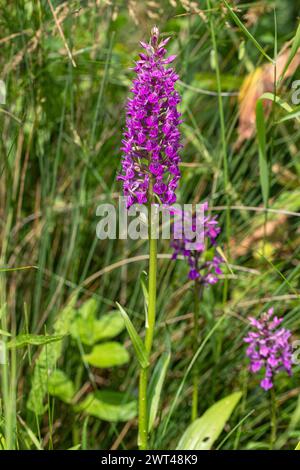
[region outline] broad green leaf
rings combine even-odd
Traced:
[[[94,341],[96,342],[101,340],[113,338],[117,336],[123,331],[125,327],[124,322],[120,315],[118,311],[112,311],[107,314],[103,315],[99,320],[96,320],[94,327]]]
[[[83,306],[76,312],[75,317],[70,329],[71,336],[75,339],[79,339],[83,344],[90,345],[94,345],[94,329],[96,308],[96,304],[94,300],[90,299],[87,303],[83,304]]]
[[[83,318],[95,317],[98,307],[98,302],[95,298],[91,298],[82,304],[78,311],[80,316]]]
[[[153,427],[157,413],[160,400],[161,394],[162,389],[170,361],[171,356],[170,351],[163,353],[156,364],[149,385],[149,390],[148,394],[149,398],[149,410],[148,431],[150,432]]]
[[[74,338],[80,338],[82,343],[90,346],[94,344],[99,341],[113,338],[118,335],[125,327],[124,322],[120,315],[118,311],[113,311],[109,313],[102,316],[98,320],[94,318],[94,314],[89,313],[89,315],[85,318],[77,316],[71,328],[71,333]]]
[[[269,176],[267,156],[266,145],[266,130],[264,112],[263,103],[261,99],[257,101],[256,108],[256,123],[257,133],[259,152],[259,164],[260,180],[262,192],[263,200],[266,208],[268,204],[269,194]]]
[[[126,364],[129,360],[129,356],[128,352],[123,345],[117,342],[107,342],[94,346],[92,350],[89,354],[84,354],[84,360],[89,364],[96,367],[102,368],[106,368]]]
[[[83,344],[90,345],[94,344],[94,329],[95,317],[98,307],[98,303],[96,299],[91,298],[84,302],[81,306],[76,312],[75,320],[72,323],[70,331],[73,338],[80,339]]]
[[[10,348],[19,348],[30,345],[44,345],[59,341],[61,341],[64,337],[64,335],[41,335],[25,334],[21,334],[16,337],[8,342],[7,343],[7,347]]]
[[[242,395],[242,392],[236,392],[222,399],[213,405],[199,418],[192,423],[186,430],[180,440],[177,449],[180,450],[210,450],[214,443],[221,433],[225,425],[239,401]]]
[[[254,45],[264,56],[266,59],[272,63],[274,63],[274,60],[266,53],[262,47],[254,37],[248,30],[233,10],[226,0],[223,0],[229,12],[229,13],[233,20],[236,24],[246,36]]]
[[[62,352],[62,341],[57,341],[46,345],[42,348],[41,352],[36,361],[32,377],[31,388],[27,402],[27,408],[38,416],[45,412],[44,398],[48,391],[47,383],[50,376],[56,368],[56,364]],[[54,325],[54,330],[56,335],[64,335],[68,334],[75,315],[75,311],[74,307],[76,300],[76,296],[74,295],[64,309],[59,313]]]
[[[72,337],[81,341],[82,344],[88,345],[90,346],[94,344],[94,319],[90,317],[88,318],[84,318],[77,316],[74,319],[74,321],[71,326],[70,331]]]
[[[57,397],[66,403],[71,403],[73,397],[75,393],[75,388],[73,383],[68,377],[62,370],[56,369],[51,375],[48,380],[48,390],[50,395]]]
[[[137,414],[137,401],[124,393],[113,391],[103,390],[105,391],[97,391],[88,395],[82,402],[75,407],[75,411],[81,411],[88,415],[90,415],[103,420],[111,422],[123,421],[127,421],[134,418]]]
[[[145,347],[143,343],[131,321],[123,307],[117,302],[116,303],[124,320],[125,325],[132,342],[138,360],[142,368],[146,368],[149,366],[149,362],[145,348]]]
[[[296,33],[294,37],[290,53],[282,73],[280,77],[279,78],[279,82],[283,79],[286,73],[289,66],[296,55],[300,46],[300,22],[299,24]]]

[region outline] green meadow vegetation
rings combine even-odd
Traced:
[[[300,149],[300,53],[299,0],[193,0],[16,0],[12,2],[0,0],[0,415],[0,450],[113,449],[136,450],[139,421],[139,375],[148,370],[147,446],[151,449],[294,450],[300,440],[300,311]],[[134,74],[132,68],[141,50],[140,41],[148,42],[153,25],[157,25],[163,38],[171,36],[167,53],[177,56],[172,65],[179,76],[175,89],[181,94],[181,178],[176,193],[179,204],[208,201],[210,214],[217,215],[221,230],[216,247],[223,261],[218,283],[204,287],[197,306],[186,260],[173,260],[170,240],[158,240],[156,319],[152,348],[145,349],[145,314],[148,304],[149,253],[147,240],[99,240],[96,235],[98,205],[104,203],[116,205],[123,187],[116,177],[121,171],[121,143],[125,120],[125,107]],[[262,389],[260,372],[250,373],[244,338],[249,332],[249,316],[257,318],[271,307],[290,332],[294,355],[291,377],[283,371],[276,374],[272,390]]]

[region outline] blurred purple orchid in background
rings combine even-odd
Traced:
[[[291,332],[283,327],[279,327],[284,318],[273,317],[274,309],[270,308],[267,313],[264,313],[259,320],[249,316],[249,321],[253,329],[243,340],[249,344],[246,354],[250,359],[250,371],[255,374],[264,368],[264,377],[259,384],[264,390],[268,390],[273,387],[274,375],[281,371],[286,371],[290,376],[292,372],[291,369],[292,364],[291,360],[292,354],[292,348],[289,340],[291,336]]]
[[[204,243],[196,244],[195,249],[188,249],[187,247],[191,240],[185,236],[182,238],[172,240],[171,245],[173,247],[174,251],[172,258],[175,259],[180,255],[184,256],[187,260],[190,267],[189,276],[190,280],[197,280],[198,284],[206,285],[215,284],[218,280],[218,276],[222,274],[221,265],[223,261],[214,251],[211,258],[207,259],[207,253],[216,246],[216,240],[221,231],[216,216],[205,215],[202,224],[204,239]],[[192,231],[195,231],[196,227],[195,215],[193,215],[191,222]],[[204,211],[208,210],[207,201],[204,205]]]

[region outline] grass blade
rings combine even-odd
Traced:
[[[146,328],[148,328],[148,312],[149,296],[148,289],[146,284],[147,278],[147,273],[144,271],[143,271],[140,277],[140,281],[143,293],[144,298],[144,302],[145,318],[146,319],[145,324]]]
[[[117,302],[116,303],[117,307],[118,307],[123,318],[125,323],[126,328],[130,337],[138,360],[142,368],[146,368],[149,366],[149,362],[146,351],[145,347],[135,328],[126,312],[122,306]]]
[[[153,372],[149,386],[149,412],[148,431],[150,432],[153,427],[157,413],[162,389],[168,368],[170,362],[171,356],[170,350],[165,352],[164,352],[158,361]]]
[[[266,130],[264,112],[263,103],[261,99],[257,101],[256,108],[256,123],[257,133],[259,152],[259,168],[261,187],[263,199],[265,207],[267,207],[269,196],[269,176],[267,156],[266,147]]]
[[[294,111],[289,113],[285,116],[281,118],[281,119],[277,121],[277,124],[285,122],[292,119],[295,119],[299,121],[300,115],[300,109],[298,108]]]

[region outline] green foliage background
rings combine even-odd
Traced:
[[[284,314],[284,325],[293,331],[294,339],[299,336],[299,258],[300,218],[282,211],[298,212],[300,208],[299,122],[295,119],[274,125],[285,113],[279,106],[267,122],[267,145],[270,189],[269,208],[278,210],[267,215],[254,209],[263,205],[259,174],[258,144],[255,138],[248,139],[237,149],[238,93],[244,77],[265,62],[265,58],[232,21],[222,1],[211,0],[211,9],[207,9],[207,2],[94,0],[82,1],[19,0],[8,2],[0,0],[0,77],[7,86],[6,104],[0,106],[0,301],[2,329],[12,335],[64,335],[63,340],[53,336],[46,345],[31,337],[23,340],[23,346],[11,348],[8,368],[2,368],[2,394],[0,420],[0,442],[3,447],[56,449],[81,448],[85,449],[136,448],[137,363],[130,341],[115,317],[114,331],[103,337],[94,334],[101,331],[107,314],[115,310],[115,300],[125,306],[139,333],[144,329],[144,307],[140,277],[147,268],[147,259],[130,263],[129,258],[147,254],[147,243],[121,240],[99,241],[96,237],[96,207],[100,202],[116,203],[120,188],[114,179],[120,168],[120,143],[124,119],[124,106],[133,74],[130,68],[137,57],[140,40],[147,40],[151,27],[156,23],[164,34],[173,36],[168,52],[177,54],[176,69],[180,77],[178,88],[182,96],[183,126],[182,179],[178,193],[180,203],[207,200],[217,212],[223,230],[219,241],[224,250],[229,244],[231,270],[224,269],[226,279],[206,290],[201,307],[200,339],[204,339],[225,312],[225,318],[208,340],[198,359],[200,413],[235,390],[243,391],[243,396],[219,441],[224,449],[269,449],[270,421],[270,396],[258,387],[259,379],[248,375],[243,338],[247,330],[246,316],[256,315],[273,305],[277,314]],[[159,263],[158,320],[153,361],[171,346],[171,359],[162,393],[160,410],[152,440],[153,448],[175,448],[190,421],[191,386],[187,380],[164,433],[165,420],[192,356],[191,324],[193,304],[185,263],[162,259]],[[276,41],[278,50],[295,35],[300,3],[296,0],[259,1],[267,7],[248,30],[272,58]],[[292,378],[280,374],[276,383],[276,400],[278,423],[276,448],[294,449],[300,437],[299,365],[295,365]],[[89,355],[93,347],[113,343],[118,352],[115,364],[95,366]],[[221,131],[216,60],[219,66],[225,127],[225,141]],[[280,96],[291,105],[291,82],[300,77],[297,70],[280,91]],[[231,2],[240,18],[257,3]],[[160,242],[159,253],[172,253],[167,242]],[[224,207],[233,206],[227,230]],[[224,157],[228,167],[228,184],[224,186]],[[95,394],[98,400],[92,410],[88,399]],[[216,36],[217,56],[213,52],[212,29]],[[274,7],[277,20],[277,38],[274,23]],[[66,49],[66,45],[72,53],[74,67]]]

